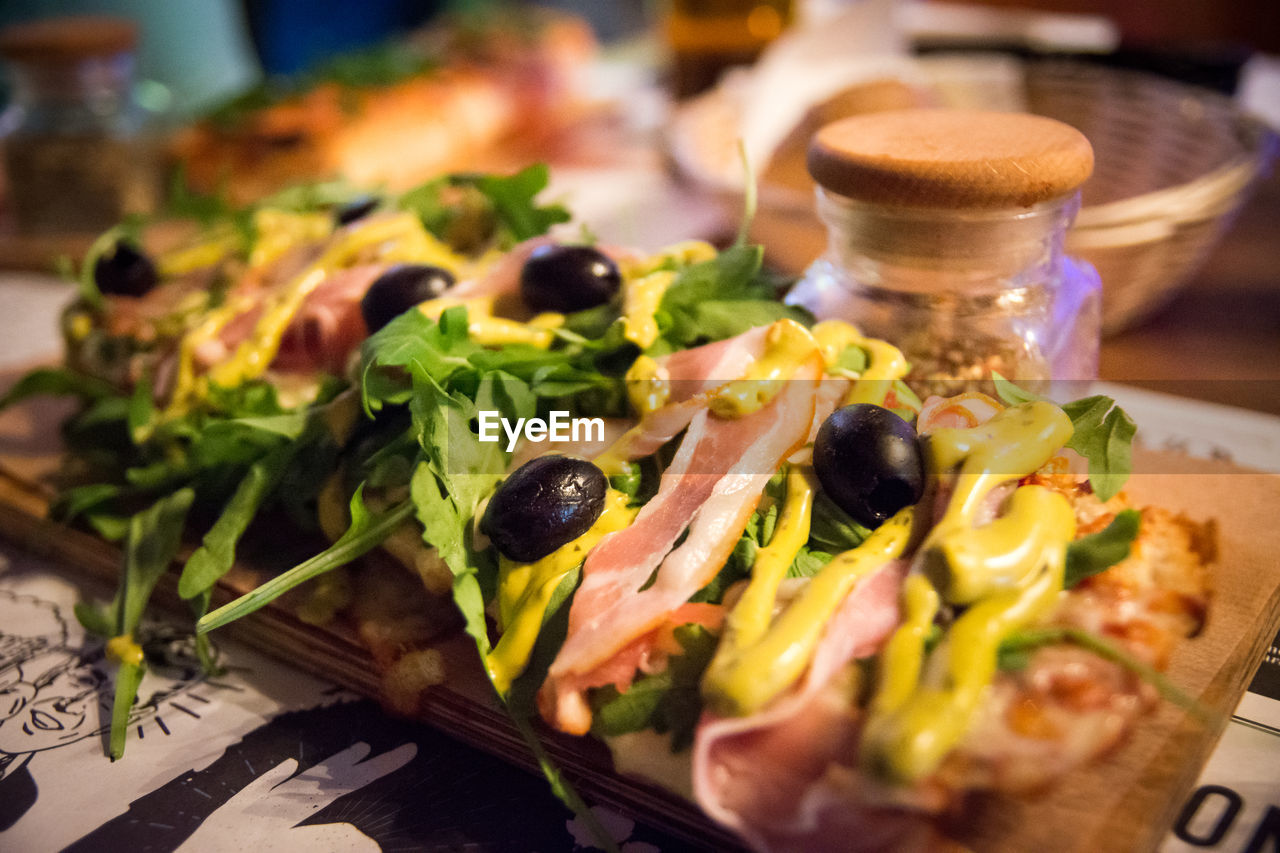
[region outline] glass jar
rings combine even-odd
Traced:
[[[880,151],[876,133],[853,128],[852,135],[841,134],[834,154],[828,128],[819,133],[810,155],[810,168],[818,182],[817,209],[829,232],[829,246],[787,297],[820,317],[849,320],[867,334],[888,340],[903,350],[912,366],[908,381],[929,393],[953,394],[997,373],[1014,380],[1091,379],[1097,375],[1101,300],[1101,283],[1092,268],[1063,254],[1063,240],[1079,206],[1078,185],[1089,172],[1092,160],[1086,141],[1063,124],[1063,146],[1034,144],[1036,163],[1020,155],[1030,116],[1000,116],[1001,133],[966,137],[966,124],[991,121],[987,114],[959,114],[934,109],[859,117],[845,122],[886,121],[885,117],[923,114],[923,119],[896,120]]]
[[[51,234],[98,232],[130,214],[153,211],[159,194],[157,157],[145,133],[146,114],[133,99],[135,27],[131,22],[107,18],[60,18],[13,26],[0,35],[0,56],[4,57],[12,98],[0,121],[6,179],[18,229],[26,233]]]

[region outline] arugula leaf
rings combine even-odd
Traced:
[[[835,555],[824,551],[810,549],[807,545],[802,547],[800,551],[787,571],[786,576],[790,578],[805,577],[811,577],[815,575],[833,559]]]
[[[344,565],[373,549],[388,537],[396,528],[413,514],[413,503],[409,500],[377,514],[369,512],[364,505],[362,487],[357,490],[350,503],[351,522],[348,531],[326,550],[270,580],[248,593],[200,618],[196,625],[196,633],[204,634],[254,612],[293,588],[315,577]]]
[[[715,651],[717,637],[702,626],[690,624],[675,628],[675,636],[685,653],[670,657],[667,670],[640,677],[622,694],[613,685],[594,690],[592,697],[593,715],[592,732],[602,736],[614,736],[650,728],[662,733],[671,732],[673,752],[683,751],[692,744],[693,733],[703,708],[699,683]]]
[[[458,506],[447,494],[441,483],[439,474],[430,463],[419,464],[411,482],[412,503],[416,510],[418,520],[424,526],[424,539],[433,545],[454,575],[452,590],[455,604],[463,617],[466,631],[472,638],[482,659],[487,656],[491,648],[485,618],[485,597],[479,578],[479,569],[472,560],[465,533],[469,516],[464,517]]]
[[[85,599],[79,599],[72,608],[78,622],[86,631],[95,636],[109,638],[114,633],[115,618],[113,613],[109,613],[103,608],[92,602]]]
[[[809,543],[810,547],[832,554],[837,554],[858,546],[871,533],[868,529],[858,524],[822,491],[817,491],[813,507]]]
[[[1023,668],[1028,664],[1032,653],[1040,647],[1068,643],[1077,645],[1123,667],[1154,687],[1162,697],[1187,711],[1206,723],[1212,722],[1216,714],[1179,688],[1160,671],[1135,657],[1119,646],[1102,637],[1082,629],[1070,627],[1049,627],[1045,628],[1029,628],[1014,632],[1003,640],[999,648],[999,661],[1002,668],[1009,669]]]
[[[778,300],[774,282],[761,272],[763,250],[757,246],[735,246],[720,253],[716,257],[684,268],[666,292],[656,315],[661,333],[660,338],[647,352],[651,355],[659,355],[710,341],[730,337],[754,327],[788,317],[809,326],[813,319],[802,309],[786,305]]]
[[[1059,406],[1072,420],[1074,431],[1066,446],[1088,459],[1090,484],[1100,499],[1106,501],[1119,492],[1130,475],[1132,467],[1132,440],[1136,432],[1136,425],[1132,418],[1108,396],[1094,395]],[[1021,388],[997,373],[993,373],[997,393],[1004,402],[1012,406],[1027,402],[1047,399]]]
[[[1067,547],[1064,587],[1071,588],[1086,578],[1096,575],[1127,558],[1140,531],[1141,513],[1134,509],[1125,509],[1118,513],[1104,529],[1071,542]]]
[[[998,397],[1009,406],[1015,406],[1023,403],[1047,400],[1042,396],[1022,388],[1006,378],[998,372],[992,371],[993,380]]]
[[[179,580],[178,589],[180,596],[186,599],[196,598],[208,592],[232,567],[237,543],[257,513],[267,496],[283,476],[284,470],[294,457],[297,445],[284,444],[253,464],[213,525],[203,538],[202,544],[187,560]],[[204,615],[202,610],[195,615]]]
[[[1136,432],[1136,425],[1132,418],[1109,397],[1098,395],[1065,404],[1061,407],[1072,420],[1075,430],[1067,446],[1088,459],[1090,482],[1099,498],[1105,501],[1117,494],[1127,480],[1132,468],[1131,450],[1132,440]]]
[[[536,196],[548,186],[550,178],[549,167],[544,163],[532,165],[509,177],[482,175],[475,179],[475,186],[491,200],[500,222],[509,233],[514,242],[519,242],[543,234],[553,225],[569,221],[570,215],[562,205],[539,207],[535,201]]]
[[[145,663],[122,663],[117,671],[115,688],[113,696],[108,746],[110,758],[114,761],[123,758],[130,716],[146,668]]]
[[[136,631],[155,585],[176,557],[186,516],[194,497],[191,489],[182,489],[162,499],[130,519],[123,577],[109,617],[86,604],[75,609],[85,626],[100,629],[109,627],[113,636],[131,638]],[[130,713],[145,669],[145,662],[123,661],[117,672],[108,745],[112,761],[123,756]]]
[[[115,625],[116,635],[129,635],[137,628],[155,585],[177,555],[188,511],[194,499],[194,491],[185,487],[158,501],[148,509],[133,516],[130,521],[122,585],[117,595]]]
[[[55,367],[37,369],[25,375],[0,397],[0,410],[34,396],[70,396],[88,400],[95,400],[113,396],[118,393],[114,387],[102,380],[67,368]]]

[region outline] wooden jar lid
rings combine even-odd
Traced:
[[[70,16],[44,19],[12,25],[0,32],[0,55],[11,60],[34,62],[58,62],[96,56],[107,56],[132,51],[137,45],[138,27],[131,20],[102,16]]]
[[[1093,171],[1093,151],[1084,134],[1059,121],[1031,114],[941,109],[909,109],[855,116],[826,125],[815,135],[808,150],[808,167],[815,181],[830,192],[863,201],[886,205],[957,209],[1027,207],[1077,190]]]

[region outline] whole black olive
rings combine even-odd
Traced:
[[[832,500],[860,524],[874,529],[899,510],[919,501],[924,488],[924,466],[916,434],[908,423],[888,409],[871,404],[855,404],[836,410],[821,426],[816,437],[813,455],[814,468],[824,490]]]
[[[597,249],[583,245],[548,245],[536,249],[524,264],[520,279],[521,294],[527,305],[535,311],[574,312],[606,303],[617,293],[621,285],[621,274],[614,261]]]
[[[377,208],[381,202],[377,196],[362,195],[354,198],[337,207],[334,211],[334,219],[339,226],[352,223],[366,216]]]
[[[602,513],[608,484],[602,471],[589,461],[558,455],[548,455],[533,459],[516,470],[502,483],[490,499],[481,523],[481,531],[487,535],[503,555],[518,562],[531,562],[546,556],[586,532]]]
[[[425,301],[439,297],[446,289],[454,284],[455,278],[447,269],[429,265],[403,264],[390,267],[374,281],[366,292],[361,302],[361,311],[369,334],[376,332],[402,313]]]
[[[104,294],[140,297],[152,290],[158,283],[159,277],[155,267],[149,258],[136,247],[125,241],[118,241],[110,253],[101,255],[96,261],[94,267],[94,280],[99,291]]]

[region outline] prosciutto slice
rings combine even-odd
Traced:
[[[659,377],[668,382],[669,392],[666,404],[645,416],[641,424],[621,437],[622,444],[615,450],[622,459],[638,459],[652,454],[690,425],[696,415],[707,407],[709,394],[727,382],[741,377],[752,363],[762,355],[769,326],[761,326],[749,330],[735,337],[688,350],[678,351],[658,359]]]
[[[569,733],[586,733],[592,719],[585,695],[588,688],[616,682],[608,663],[631,642],[653,630],[717,573],[729,556],[770,477],[785,458],[807,438],[813,418],[814,391],[821,374],[820,356],[803,362],[774,400],[753,414],[735,419],[714,418],[704,407],[695,412],[672,466],[664,473],[657,495],[641,510],[632,526],[604,538],[584,562],[583,580],[571,606],[567,638],[551,668],[540,702],[548,722]],[[675,543],[688,529],[682,544]]]
[[[917,817],[918,811],[942,806],[923,793],[908,802],[891,801],[855,769],[860,720],[848,697],[848,686],[836,677],[850,661],[874,653],[899,623],[898,591],[908,565],[902,560],[890,562],[855,585],[828,624],[803,681],[796,689],[757,714],[734,718],[705,714],[696,731],[693,758],[693,783],[696,800],[708,815],[739,833],[752,847],[762,850],[874,850],[901,846],[905,835],[927,831]]]

